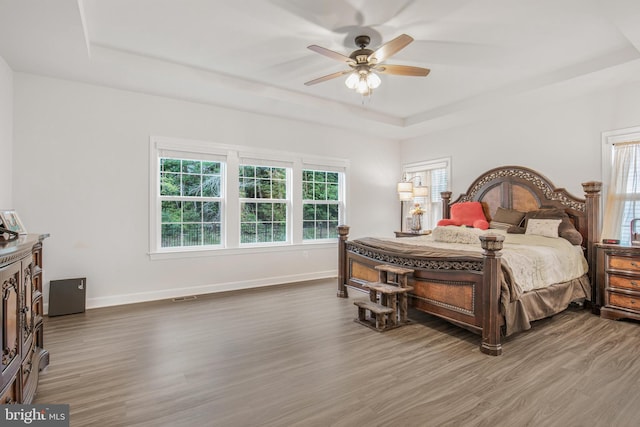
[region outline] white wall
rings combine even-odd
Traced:
[[[88,307],[92,307],[333,276],[337,270],[337,251],[335,245],[295,247],[282,251],[151,261],[148,256],[149,185],[148,164],[150,135],[177,137],[346,159],[350,161],[348,196],[348,223],[353,226],[351,235],[392,235],[399,207],[394,188],[400,164],[398,142],[367,137],[351,132],[216,107],[20,73],[14,75],[15,87],[14,202],[28,231],[52,233],[45,243],[45,281],[87,276]]]
[[[542,173],[556,185],[564,187],[578,197],[585,197],[580,183],[593,180],[602,180],[601,163],[601,132],[640,125],[640,83],[635,83],[565,101],[538,106],[521,107],[508,111],[496,118],[445,130],[401,143],[401,163],[409,163],[418,159],[427,159],[452,156],[452,189],[454,198],[466,191],[475,178],[491,168],[506,165],[516,165],[529,167]]]
[[[0,170],[0,209],[13,208],[12,189],[12,167],[13,163],[12,158],[13,148],[13,72],[4,59],[0,55],[0,156],[3,160]]]

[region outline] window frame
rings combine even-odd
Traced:
[[[292,223],[292,198],[291,194],[293,185],[292,180],[292,173],[293,169],[292,165],[274,164],[268,161],[256,161],[252,159],[241,159],[236,172],[238,176],[238,180],[240,180],[240,167],[247,166],[258,168],[259,167],[280,168],[285,170],[285,198],[250,198],[238,196],[238,207],[240,228],[238,229],[239,237],[239,247],[261,246],[270,246],[287,245],[291,243],[292,239],[291,235]],[[281,241],[257,242],[242,242],[242,207],[243,203],[257,203],[270,204],[283,203],[286,209],[285,216],[285,240]],[[256,219],[256,226],[260,222]],[[257,180],[259,178],[253,177]]]
[[[610,180],[613,160],[613,145],[640,140],[640,126],[636,127],[628,128],[604,132],[602,134],[602,174],[602,200],[606,200],[611,178]]]
[[[306,239],[304,235],[304,225],[305,221],[304,214],[304,205],[311,204],[316,206],[321,205],[336,205],[338,210],[338,216],[337,221],[339,225],[344,222],[344,200],[344,186],[345,174],[343,171],[333,170],[330,168],[318,166],[307,166],[303,165],[301,184],[303,191],[301,199],[301,203],[303,211],[301,220],[302,224],[302,239],[304,243],[310,243],[328,241],[333,241],[338,238],[337,231],[335,237],[331,237]],[[337,190],[338,200],[327,200],[305,199],[304,194],[304,183],[308,181],[304,181],[304,174],[306,171],[313,172],[315,177],[315,173],[319,172],[326,173],[336,173],[338,179],[337,183],[338,187]],[[313,220],[317,226],[317,218]],[[315,183],[315,178],[313,182]]]
[[[402,176],[406,176],[410,178],[417,175],[426,173],[436,169],[445,169],[447,182],[450,188],[451,182],[452,157],[444,157],[435,159],[420,161],[403,165],[402,170]],[[434,202],[431,182],[428,179],[427,182],[421,182],[421,185],[425,185],[429,187],[429,208],[427,209],[428,217],[424,219],[424,227],[428,229],[435,227],[438,219],[438,215],[442,213],[442,203],[441,198],[438,198],[439,202]],[[403,202],[403,209],[405,218],[402,219],[402,230],[406,229],[405,219],[414,201]],[[441,208],[436,212],[436,204]],[[418,183],[413,182],[415,186]]]
[[[319,249],[337,245],[338,238],[303,240],[302,169],[312,169],[339,172],[341,206],[339,210],[340,219],[339,223],[345,223],[348,211],[346,201],[349,163],[347,159],[325,157],[217,143],[206,141],[160,136],[149,136],[149,249],[148,254],[152,260],[204,256],[242,254],[296,250],[301,247],[312,245]],[[162,153],[173,153],[175,158],[190,158],[194,156],[198,159],[221,161],[224,172],[221,178],[221,245],[160,248],[161,223],[159,159]],[[239,178],[239,168],[240,164],[251,164],[256,166],[287,167],[287,242],[240,243],[241,230]]]
[[[224,186],[226,163],[220,160],[202,159],[188,159],[188,154],[179,158],[172,154],[167,154],[162,156],[158,156],[158,161],[161,165],[163,159],[170,159],[180,161],[180,171],[176,172],[169,172],[163,171],[160,165],[158,172],[160,178],[158,182],[158,205],[160,218],[159,219],[160,249],[183,248],[220,248],[224,243],[222,232],[223,226],[223,216]],[[183,203],[196,202],[204,204],[213,202],[218,204],[218,211],[219,220],[211,223],[219,223],[220,229],[220,242],[215,244],[202,244],[194,245],[162,246],[162,230],[165,223],[162,218],[164,202],[179,202]],[[163,173],[176,174],[180,175],[180,187],[184,186],[184,178],[190,176],[199,176],[201,179],[206,176],[214,176],[218,175],[220,178],[219,187],[219,195],[215,196],[199,195],[201,196],[175,195],[162,195],[162,177]],[[187,172],[183,170],[185,161],[191,161],[217,163],[221,170],[216,174],[207,174],[202,171],[197,174]],[[180,237],[181,242],[184,243],[184,232],[181,230]],[[179,224],[183,227],[190,222],[182,220]],[[193,221],[202,228],[206,222],[201,221],[198,223]],[[181,214],[184,215],[184,210],[181,206]],[[200,239],[204,239],[204,234],[201,234]]]

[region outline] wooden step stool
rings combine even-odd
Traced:
[[[395,310],[389,307],[384,306],[375,302],[363,300],[364,301],[355,301],[354,305],[358,306],[358,317],[355,321],[378,331],[382,331],[387,330],[390,323],[395,315]],[[368,321],[366,314],[367,309],[371,312],[372,321]]]
[[[358,317],[355,321],[382,332],[411,322],[407,317],[408,305],[408,300],[407,293],[414,288],[408,286],[408,278],[409,274],[413,274],[415,270],[384,264],[375,267],[379,274],[379,282],[370,282],[365,285],[369,288],[370,294],[370,301],[355,301],[354,303],[358,308]],[[371,313],[371,322],[366,317],[366,312],[368,309]]]
[[[377,302],[379,294],[380,304],[393,309],[394,313],[388,328],[399,326],[410,322],[407,315],[408,309],[408,292],[414,289],[408,285],[408,276],[414,273],[415,270],[396,266],[383,264],[375,267],[379,274],[379,281],[374,283],[368,283],[367,286],[370,290],[370,301]]]
[[[375,266],[375,269],[379,271],[379,283],[384,284],[393,284],[403,290],[401,291],[397,289],[393,292],[397,294],[398,304],[398,322],[401,324],[405,324],[410,322],[408,318],[408,292],[412,291],[415,288],[408,286],[408,280],[410,275],[413,275],[414,271],[413,269],[406,268],[385,264]],[[385,294],[382,292],[381,297]]]

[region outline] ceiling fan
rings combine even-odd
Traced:
[[[364,96],[370,95],[372,91],[380,85],[381,81],[376,73],[406,76],[428,76],[430,69],[412,66],[383,64],[384,61],[411,43],[414,39],[406,34],[402,34],[375,50],[366,49],[370,42],[370,37],[366,35],[355,36],[355,43],[359,48],[347,56],[331,50],[315,45],[307,46],[312,51],[347,64],[351,68],[334,73],[306,82],[305,85],[309,86],[349,74],[345,82],[348,88],[355,90]]]

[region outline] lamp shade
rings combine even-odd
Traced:
[[[361,75],[357,83],[355,90],[359,93],[363,95],[367,95],[370,91],[370,87],[368,85],[366,77],[367,76]]]
[[[398,182],[397,185],[397,191],[398,193],[407,192],[412,193],[413,189],[413,185],[412,182],[408,182],[404,181],[402,182]]]
[[[369,88],[374,89],[378,88],[380,86],[381,80],[375,73],[371,72],[368,72],[366,80],[367,80],[367,84]]]
[[[356,89],[359,79],[359,74],[356,72],[354,72],[350,74],[349,75],[345,81],[345,85],[350,89]]]
[[[429,194],[429,188],[426,186],[414,186],[413,189],[413,193],[414,197],[427,197]]]

